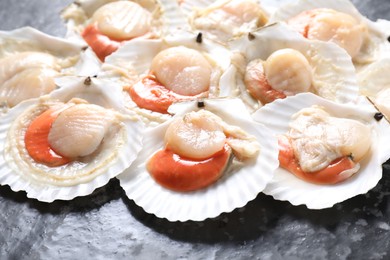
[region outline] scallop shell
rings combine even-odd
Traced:
[[[171,117],[168,115],[162,115],[159,113],[150,113],[149,115],[145,115],[142,113],[128,108],[129,97],[127,93],[124,93],[121,85],[109,79],[97,77],[98,76],[88,77],[78,77],[71,76],[67,77],[62,77],[56,78],[55,82],[61,88],[52,92],[50,96],[52,99],[59,100],[63,102],[67,102],[73,98],[79,98],[85,100],[89,103],[94,104],[117,111],[124,114],[138,118],[146,124],[151,124],[149,120],[153,120],[157,124],[165,121]]]
[[[220,0],[216,1],[210,0],[183,0],[179,5],[188,18],[189,25],[192,31],[201,31],[207,37],[213,40],[223,43],[227,42],[230,39],[238,37],[244,34],[259,28],[258,22],[264,25],[267,21],[268,17],[267,12],[263,7],[262,2],[255,0],[249,0],[251,2],[259,7],[259,13],[251,20],[238,26],[224,17],[221,17],[221,13],[217,14],[216,16],[210,17],[209,14],[215,14],[215,11],[220,11],[223,6],[232,2],[239,3],[243,1],[231,0]],[[233,15],[229,13],[231,18]],[[248,12],[246,14],[248,17]]]
[[[153,20],[152,24],[153,28],[151,33],[152,34],[146,37],[158,38],[163,36],[183,27],[186,23],[186,19],[181,13],[177,1],[165,0],[133,0],[135,1],[128,0],[138,4],[147,10],[152,13]],[[113,2],[120,1],[122,0],[79,0],[71,4],[63,10],[61,17],[66,21],[67,27],[67,33],[66,37],[75,41],[85,43],[84,39],[81,37],[81,33],[91,21],[91,18],[95,11],[104,5]]]
[[[354,59],[354,63],[358,68],[363,65],[371,63],[384,55],[388,54],[390,50],[387,41],[388,36],[384,27],[380,22],[372,22],[361,14],[349,0],[319,0],[315,1],[299,0],[284,5],[274,12],[269,21],[270,24],[275,22],[284,21],[295,16],[304,11],[320,8],[328,8],[351,15],[353,17],[363,24],[367,26],[368,31],[368,35],[359,54]]]
[[[77,44],[65,39],[60,38],[48,35],[41,32],[33,28],[29,27],[25,27],[17,29],[10,31],[0,31],[0,44],[2,47],[0,50],[0,57],[3,57],[8,54],[13,53],[25,51],[34,51],[47,52],[59,57],[64,57],[62,58],[77,56],[79,55],[84,45]]]
[[[234,96],[236,91],[236,87],[231,80],[234,71],[234,67],[231,63],[230,57],[231,53],[228,49],[223,46],[206,39],[202,39],[202,43],[197,42],[198,35],[188,32],[183,31],[177,35],[173,35],[162,39],[149,40],[141,39],[136,39],[126,43],[113,54],[107,57],[105,63],[99,76],[113,81],[118,82],[124,86],[132,85],[144,76],[148,74],[153,58],[161,51],[168,48],[178,46],[184,46],[201,52],[212,65],[213,68],[209,93],[214,97],[221,97]],[[137,111],[152,120],[164,121],[168,118],[162,114],[143,109],[138,109]],[[136,104],[132,102],[127,93],[126,93],[128,108],[136,108]]]
[[[63,68],[62,75],[78,75],[87,76],[96,74],[100,69],[100,65],[97,59],[92,56],[90,52],[84,50],[86,45],[82,43],[77,43],[70,40],[52,36],[39,31],[39,30],[29,27],[24,27],[10,31],[0,31],[0,59],[14,53],[30,51],[34,51],[48,53],[60,59]]]
[[[70,94],[80,95],[75,92],[76,84],[70,87],[55,91],[49,96],[45,96],[39,99],[34,99],[20,103],[2,118],[2,125],[0,129],[0,185],[9,185],[13,191],[26,191],[29,198],[34,198],[40,201],[49,202],[56,200],[70,200],[78,196],[84,196],[92,193],[95,189],[104,185],[112,178],[124,171],[135,159],[142,146],[142,135],[144,127],[137,117],[122,114],[113,110],[109,112],[118,124],[119,131],[112,137],[106,137],[98,152],[91,156],[85,158],[86,161],[75,161],[60,167],[50,167],[37,163],[29,157],[24,144],[24,131],[34,117],[48,105],[63,104],[60,100],[68,101]],[[106,105],[111,103],[111,97],[101,98],[103,94],[97,90],[81,95],[91,99],[99,95],[98,101],[104,100]],[[65,90],[69,92],[64,94]],[[64,176],[64,180],[60,180]]]
[[[55,73],[44,77],[50,77],[54,78],[59,76],[70,75],[88,75],[93,74],[100,70],[100,66],[83,51],[85,46],[63,39],[47,35],[35,29],[28,27],[21,28],[11,31],[0,31],[0,59],[10,58],[14,55],[20,54],[23,55],[28,52],[31,52],[39,54],[49,54],[54,58]],[[24,70],[18,73],[26,72],[31,73],[30,70]],[[36,80],[42,80],[39,76],[35,76]],[[13,80],[20,77],[15,77],[11,79]]]
[[[360,88],[361,94],[367,96],[374,104],[379,111],[385,115],[388,120],[390,120],[390,80],[388,77],[388,72],[390,68],[390,57],[383,57],[377,61],[367,66],[358,73],[358,77]]]
[[[318,185],[309,183],[302,180],[280,167],[276,171],[273,179],[267,186],[263,192],[276,198],[274,199],[288,201],[294,205],[305,205],[310,209],[321,209],[331,207],[335,204],[353,197],[357,195],[366,193],[376,185],[382,176],[382,165],[390,156],[388,145],[390,129],[387,120],[376,121],[374,118],[376,111],[372,105],[365,99],[361,99],[359,104],[339,104],[331,102],[310,93],[303,93],[285,99],[276,101],[263,107],[253,114],[254,120],[264,124],[276,135],[285,134],[288,130],[291,116],[300,110],[315,105],[320,105],[333,116],[356,119],[372,127],[373,140],[372,141],[371,152],[364,160],[360,162],[361,169],[346,181],[333,185]]]
[[[238,69],[236,78],[238,87],[241,92],[241,96],[251,109],[256,109],[257,103],[247,92],[243,81],[246,65],[251,61],[258,58],[265,60],[274,52],[280,49],[289,48],[294,49],[302,53],[307,59],[313,70],[313,85],[316,90],[318,95],[333,101],[342,103],[349,102],[354,102],[358,96],[358,87],[354,67],[349,56],[345,51],[334,44],[317,41],[309,41],[296,32],[291,30],[285,24],[272,24],[257,31],[250,34],[250,36],[233,41],[230,45],[234,52],[238,53],[235,63]]]
[[[241,207],[254,198],[263,190],[268,181],[272,178],[274,169],[278,167],[277,154],[277,141],[264,126],[253,122],[245,107],[239,99],[227,100],[208,100],[204,101],[204,108],[219,116],[226,122],[240,127],[247,132],[257,137],[261,147],[256,163],[237,168],[230,168],[218,182],[204,189],[192,192],[181,193],[168,190],[157,184],[147,171],[145,165],[151,154],[163,147],[163,136],[171,120],[153,129],[147,130],[144,146],[139,156],[134,164],[122,174],[117,177],[129,198],[133,200],[147,212],[162,218],[166,218],[170,221],[185,221],[190,220],[201,221],[207,218],[213,218],[224,212],[230,212],[236,208]],[[182,117],[187,112],[198,110],[197,102],[178,103],[170,107],[170,112]]]
[[[125,107],[122,91],[122,87],[117,84],[106,79],[101,79],[97,77],[78,77],[71,76],[67,77],[62,77],[56,78],[55,82],[61,88],[51,93],[50,98],[55,100],[59,100],[63,102],[67,102],[73,98],[79,98],[85,100],[89,103],[98,105],[107,108],[115,110],[122,113],[127,113],[129,112]]]
[[[198,43],[197,40],[198,34],[182,31],[176,35],[168,36],[163,39],[148,40],[142,39],[136,39],[130,42],[125,43],[117,52],[107,57],[103,69],[109,70],[110,69],[122,69],[122,71],[118,71],[119,75],[126,75],[128,76],[135,75],[134,79],[127,80],[130,84],[139,79],[139,77],[148,73],[153,59],[159,52],[170,47],[183,46],[202,52],[209,59],[211,63],[214,63],[214,67],[218,68],[223,71],[227,69],[231,65],[230,60],[230,51],[222,45],[216,44],[206,39],[202,39],[202,43]]]
[[[262,0],[260,1],[261,5],[269,16],[270,17],[282,6],[287,4],[296,2],[296,0]]]

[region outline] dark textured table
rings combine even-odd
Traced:
[[[105,186],[95,191],[92,195],[66,202],[61,201],[48,204],[26,198],[25,192],[12,192],[8,186],[0,187],[0,259],[196,259],[390,259],[390,166],[384,165],[384,177],[371,192],[356,197],[325,210],[309,210],[303,206],[295,207],[286,202],[275,201],[271,197],[261,194],[246,206],[231,213],[201,222],[172,223],[146,213],[132,201],[126,197],[117,180],[112,180]],[[0,0],[0,29],[8,30],[28,25],[57,36],[65,35],[65,29],[59,17],[59,11],[71,1],[56,0]],[[390,0],[353,0],[359,10],[371,19],[383,18],[390,19]]]

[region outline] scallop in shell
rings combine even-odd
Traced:
[[[387,41],[387,35],[378,23],[372,22],[362,15],[359,12],[349,0],[325,0],[313,1],[301,0],[281,6],[270,18],[270,23],[281,21],[287,22],[290,26],[309,38],[334,42],[345,49],[352,57],[355,65],[358,67],[372,62],[389,52]]]
[[[66,101],[55,99],[50,96],[45,96],[38,99],[34,99],[21,103],[2,118],[3,122],[0,137],[0,151],[2,155],[0,160],[1,184],[10,186],[12,190],[17,191],[22,190],[27,192],[27,196],[46,202],[51,202],[58,199],[67,200],[92,193],[95,189],[104,185],[112,178],[119,174],[133,162],[142,146],[142,138],[143,124],[139,122],[137,117],[128,116],[107,108],[102,107],[77,98]],[[66,95],[59,95],[66,99]]]
[[[251,109],[256,109],[259,103],[264,104],[280,98],[302,92],[312,92],[327,99],[339,102],[354,102],[358,96],[358,87],[354,67],[348,54],[335,44],[317,41],[309,41],[283,24],[274,24],[263,28],[231,43],[231,47],[235,53],[233,61],[237,68],[236,79],[237,85],[241,92],[241,96]]]
[[[82,0],[74,3],[64,10],[61,17],[67,22],[68,32],[68,37],[87,42],[91,47],[101,61],[104,61],[106,56],[114,52],[121,46],[123,42],[138,38],[158,38],[182,26],[185,22],[184,17],[180,16],[178,4],[174,1],[160,0],[121,1],[113,0]]]
[[[224,212],[229,212],[238,207],[242,207],[249,201],[254,199],[272,177],[274,169],[278,167],[277,154],[277,145],[276,140],[265,127],[254,122],[251,118],[242,102],[237,99],[206,99],[202,101],[191,101],[184,103],[178,103],[170,107],[170,112],[176,114],[172,119],[154,128],[147,130],[144,146],[139,156],[134,164],[118,178],[128,197],[133,200],[147,212],[152,213],[161,218],[166,218],[170,221],[185,221],[190,220],[201,221],[207,218],[213,218]],[[239,161],[235,158],[223,172],[222,176],[218,175],[216,181],[201,189],[184,192],[185,188],[181,187],[180,191],[175,191],[170,187],[166,188],[162,186],[165,182],[160,185],[161,180],[155,180],[147,170],[152,155],[164,147],[164,137],[169,131],[169,146],[176,145],[174,151],[183,150],[183,143],[186,135],[194,134],[194,130],[199,135],[199,146],[191,147],[190,156],[194,155],[198,149],[212,154],[222,146],[225,141],[230,141],[229,145],[233,151],[236,150],[236,155],[249,155],[255,157],[246,161]],[[182,132],[183,129],[192,128],[187,124],[181,124],[182,120],[190,122],[195,125],[195,129]],[[221,134],[220,120],[225,121],[224,132],[228,129],[229,134]],[[209,146],[202,145],[210,136],[214,136]],[[204,118],[202,114],[208,115],[206,121],[199,121],[199,116]],[[171,138],[172,131],[180,133],[176,137]],[[191,178],[191,173],[180,177],[186,179]],[[218,153],[210,158],[219,157],[222,154]],[[179,184],[171,179],[167,182]],[[209,170],[214,173],[215,166]],[[205,154],[201,153],[198,155],[203,158]],[[179,164],[179,168],[186,167]],[[198,169],[193,171],[199,173]],[[165,164],[168,168],[171,165]]]
[[[88,61],[82,50],[84,46],[65,40],[47,35],[31,28],[27,27],[8,32],[4,31],[0,32],[0,102],[4,108],[12,108],[22,101],[25,100],[38,97],[42,95],[47,94],[57,88],[54,79],[57,76],[92,73],[97,71],[97,67],[93,65],[93,62]]]
[[[150,40],[136,39],[123,45],[117,52],[107,58],[100,76],[119,82],[123,85],[129,108],[135,109],[146,117],[152,120],[157,120],[165,118],[163,114],[167,114],[169,105],[177,101],[209,97],[230,96],[235,90],[234,84],[221,84],[227,79],[233,66],[230,61],[230,51],[223,46],[203,38],[201,34],[196,35],[188,32],[183,32],[179,35],[167,37],[163,40]]]
[[[254,0],[246,0],[242,1],[236,0],[223,0],[219,1],[203,0],[183,0],[180,5],[183,10],[189,17],[189,23],[193,31],[200,31],[210,38],[220,42],[225,42],[232,38],[238,37],[265,25],[267,21],[267,16],[260,3]]]
[[[390,68],[390,57],[383,57],[377,61],[367,66],[358,73],[358,77],[360,88],[361,94],[366,96],[374,103],[378,110],[379,110],[385,115],[388,120],[390,119],[390,106],[389,108],[390,101],[390,81],[387,75]]]
[[[305,181],[297,177],[290,172],[280,167],[275,173],[273,180],[269,183],[264,191],[265,194],[271,195],[278,200],[286,200],[295,205],[299,205],[303,204],[312,209],[319,209],[326,208],[360,194],[364,194],[375,186],[382,177],[382,165],[390,156],[389,150],[386,146],[389,138],[389,124],[384,120],[377,121],[375,118],[376,111],[372,105],[363,98],[359,104],[338,104],[324,99],[309,93],[303,93],[285,99],[276,101],[263,107],[253,114],[254,120],[264,124],[277,136],[286,134],[290,130],[292,117],[296,117],[318,106],[322,108],[323,113],[328,113],[339,120],[343,120],[347,119],[349,126],[354,125],[359,125],[358,129],[363,129],[369,133],[357,142],[345,144],[343,149],[348,146],[353,149],[353,145],[362,151],[363,157],[359,163],[360,167],[356,173],[349,177],[353,172],[346,172],[349,178],[336,184],[317,184]],[[369,152],[365,153],[366,148],[360,149],[361,141],[366,140],[368,135]],[[352,128],[346,128],[344,134],[347,140],[353,140],[348,133]],[[311,128],[319,130],[321,124],[316,124]],[[325,147],[318,147],[318,149],[311,149],[311,152],[318,151]],[[336,136],[331,141],[339,140],[341,136]],[[308,135],[312,132],[308,131],[303,133]],[[343,127],[339,123],[336,127]],[[352,120],[356,123],[349,124]],[[319,153],[317,159],[321,159]]]

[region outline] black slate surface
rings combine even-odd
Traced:
[[[219,217],[201,222],[172,223],[148,214],[126,197],[117,180],[112,180],[105,186],[95,191],[92,195],[66,202],[42,203],[27,198],[23,192],[14,193],[8,186],[0,187],[0,259],[188,259],[390,259],[390,165],[385,164],[383,178],[375,188],[367,194],[356,197],[325,210],[309,210],[303,206],[295,207],[286,202],[275,201],[271,197],[261,194],[245,207]],[[65,29],[59,17],[59,11],[71,1],[49,0],[0,0],[0,30],[9,30],[29,25],[50,34],[62,37],[65,33]],[[371,19],[385,18],[390,20],[390,0],[353,0],[359,10]]]

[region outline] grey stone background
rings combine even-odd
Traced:
[[[15,193],[6,186],[0,187],[0,259],[247,259],[390,259],[390,166],[385,165],[383,178],[374,190],[324,210],[308,210],[303,206],[295,207],[286,202],[275,201],[271,197],[259,194],[257,198],[242,208],[221,216],[201,222],[172,223],[146,213],[132,201],[127,198],[116,180],[95,191],[92,195],[66,202],[61,201],[48,204],[26,198],[23,192]],[[59,17],[60,10],[72,1],[48,0],[0,0],[0,30],[9,30],[28,25],[53,35],[60,36],[65,35],[65,29]],[[385,18],[390,19],[390,0],[353,0],[360,11],[371,19]]]

